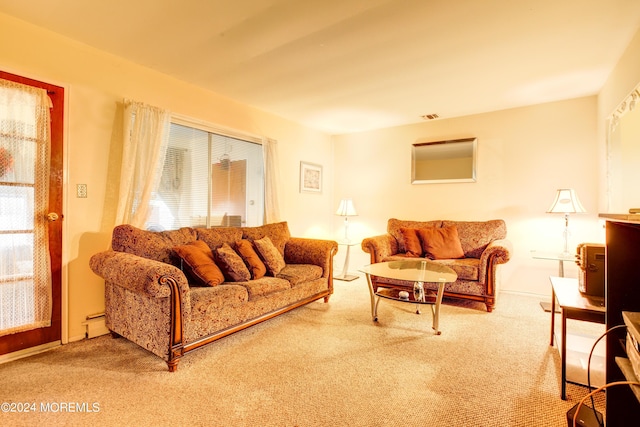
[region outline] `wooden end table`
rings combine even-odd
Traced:
[[[605,323],[605,313],[604,300],[596,298],[588,298],[579,293],[578,280],[573,278],[550,277],[552,288],[551,315],[551,341],[550,345],[553,346],[554,342],[555,314],[556,300],[561,310],[562,321],[561,344],[561,396],[562,400],[566,400],[566,369],[567,319],[572,319],[603,324]]]

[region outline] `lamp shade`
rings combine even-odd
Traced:
[[[336,215],[343,216],[355,216],[358,214],[357,213],[353,204],[352,199],[348,198],[346,199],[342,199],[336,212]]]
[[[547,211],[547,213],[585,213],[586,211],[580,202],[578,197],[576,193],[573,189],[558,189],[556,195],[555,199],[550,207]]]

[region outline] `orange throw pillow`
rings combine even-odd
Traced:
[[[258,279],[262,277],[266,274],[266,267],[254,249],[253,246],[249,240],[243,240],[245,239],[236,242],[236,250],[243,260],[247,266],[250,272],[253,279]]]
[[[465,257],[463,251],[456,226],[450,226],[439,228],[428,228],[418,229],[418,233],[426,257],[430,259],[456,259]]]
[[[251,280],[251,273],[250,273],[241,257],[236,253],[234,249],[225,242],[222,247],[216,249],[215,254],[215,259],[222,272],[227,280],[233,282],[242,282]]]
[[[272,276],[276,277],[286,265],[285,261],[282,255],[273,244],[269,237],[266,236],[261,239],[256,240],[253,242],[259,255],[263,261],[269,272]]]
[[[400,228],[400,233],[403,239],[403,243],[405,248],[405,252],[408,257],[418,257],[422,256],[422,247],[416,229],[410,228]]]
[[[215,263],[213,257],[212,251],[206,243],[200,240],[196,240],[188,244],[175,246],[173,249],[183,262],[183,268],[187,274],[197,285],[206,286],[216,286],[224,282],[224,275]]]

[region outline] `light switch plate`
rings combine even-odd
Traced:
[[[87,184],[77,184],[77,197],[80,198],[87,198]]]

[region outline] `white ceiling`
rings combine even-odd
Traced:
[[[419,122],[422,115],[434,113],[446,118],[597,94],[640,25],[640,0],[175,0],[0,0],[0,13],[8,14],[250,105],[333,134],[353,132]]]

